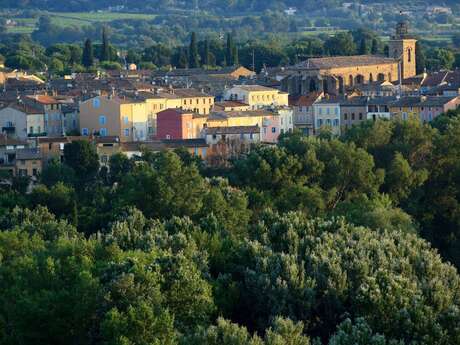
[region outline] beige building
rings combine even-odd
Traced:
[[[122,142],[139,141],[146,140],[149,129],[148,114],[146,107],[146,102],[139,100],[130,98],[114,96],[99,96],[80,103],[80,131],[83,136],[95,135],[106,136],[118,136]]]
[[[294,96],[306,94],[319,91],[333,95],[345,94],[357,87],[375,82],[381,83],[385,81],[392,82],[399,81],[400,71],[403,79],[411,78],[416,75],[415,39],[409,37],[406,23],[399,23],[396,29],[396,33],[389,42],[389,57],[373,55],[340,56],[317,58],[311,58],[288,69],[290,72],[288,76],[282,80],[282,89]]]
[[[249,105],[250,109],[254,110],[269,106],[288,106],[288,93],[282,92],[276,89],[258,85],[236,85],[230,89],[225,92],[224,96],[225,100],[230,101],[236,101],[244,103]]]

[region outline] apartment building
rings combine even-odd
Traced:
[[[313,135],[313,122],[314,110],[313,106],[315,102],[319,101],[323,96],[323,92],[312,92],[307,95],[303,95],[294,97],[289,97],[289,105],[293,111],[293,116],[294,128],[298,129],[305,135]]]
[[[121,142],[142,141],[147,140],[149,131],[148,113],[146,109],[146,102],[139,99],[115,96],[99,96],[80,103],[80,131],[83,136],[95,135],[104,136],[118,136]]]
[[[313,105],[314,111],[314,129],[315,135],[319,134],[323,130],[330,130],[332,134],[336,135],[340,135],[341,131],[340,124],[340,100],[336,98],[329,98],[327,97],[317,102]]]
[[[44,121],[45,115],[42,109],[30,105],[14,103],[0,109],[0,125],[1,131],[11,137],[14,137],[25,141],[28,137],[39,136],[46,136],[45,123]]]
[[[236,85],[224,93],[224,99],[231,101],[238,101],[249,105],[252,110],[260,109],[264,107],[275,106],[289,106],[288,93],[282,92],[276,89],[258,85]]]
[[[68,109],[68,107],[74,105],[74,101],[71,97],[42,95],[36,95],[24,97],[22,101],[26,104],[41,109],[44,114],[44,130],[47,136],[53,137],[65,135],[70,130],[78,128],[76,120],[68,122],[65,121],[64,108]],[[73,113],[73,119],[76,119],[78,113]]]

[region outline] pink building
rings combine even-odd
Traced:
[[[420,109],[420,117],[421,121],[425,122],[429,122],[435,119],[436,117],[449,110],[455,110],[460,104],[460,97],[457,96],[453,97],[444,97],[423,97],[419,105]]]
[[[263,142],[272,143],[276,143],[280,134],[281,129],[280,116],[276,115],[267,115],[263,117],[261,141]]]
[[[161,140],[190,139],[201,138],[203,129],[205,125],[207,117],[204,115],[200,115],[193,112],[178,108],[176,109],[167,109],[158,113],[157,116],[157,136],[156,138]]]

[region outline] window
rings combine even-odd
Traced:
[[[100,115],[102,116],[99,116],[99,124],[104,125],[106,124],[106,117],[104,115]]]
[[[335,115],[338,115],[339,114],[339,110],[336,106],[335,111]]]
[[[82,135],[84,136],[88,136],[89,131],[88,128],[82,128]]]
[[[322,119],[318,119],[317,122],[317,127],[321,127],[323,124],[323,120]]]
[[[338,119],[334,119],[333,123],[334,127],[338,127],[339,125],[339,120]]]
[[[124,124],[129,124],[129,117],[128,116],[124,116],[123,119]]]
[[[250,139],[253,139],[253,133],[250,133]]]
[[[362,120],[363,118],[363,114],[361,113],[359,113],[359,120]]]
[[[323,113],[323,109],[321,108],[319,108],[319,114],[322,115]]]
[[[102,155],[101,157],[101,161],[104,165],[105,164],[108,162],[108,156],[106,155]]]
[[[276,127],[272,127],[272,133],[276,133]]]
[[[212,137],[213,140],[216,140],[217,139],[217,135],[215,134],[213,134]]]
[[[37,133],[41,133],[41,128],[39,125],[37,128]]]
[[[127,129],[124,129],[124,135],[125,137],[129,137],[130,133],[130,129],[129,128],[125,128]]]
[[[30,126],[29,131],[30,134],[33,134],[34,133],[34,129],[33,126]]]
[[[100,136],[107,136],[107,129],[105,128],[101,128],[99,132]]]
[[[166,136],[166,140],[167,138],[168,140],[172,138],[171,137],[168,133]]]
[[[330,115],[330,109],[328,106],[326,110],[327,115]]]
[[[348,115],[346,112],[344,115],[344,120],[347,120],[348,119]]]
[[[331,126],[331,119],[326,119],[326,124],[327,126]]]
[[[92,104],[94,109],[95,108],[99,108],[100,106],[100,102],[99,98],[94,98]]]
[[[351,120],[355,120],[355,113],[352,113],[351,116]]]
[[[37,176],[38,172],[36,168],[34,168],[33,171],[33,176]]]

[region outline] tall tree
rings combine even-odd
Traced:
[[[180,49],[179,57],[178,62],[178,67],[181,68],[188,68],[189,65],[187,56],[185,47],[184,49]]]
[[[90,39],[89,38],[85,41],[84,48],[82,58],[82,65],[88,68],[92,66],[94,62],[94,53],[92,43]]]
[[[83,180],[90,179],[96,175],[99,170],[99,160],[98,155],[94,146],[87,141],[75,141],[65,145],[64,148],[64,163],[74,169],[77,176]]]
[[[104,26],[102,32],[102,44],[101,57],[101,61],[111,61],[111,56],[110,45],[108,37],[107,27]]]
[[[235,43],[235,45],[233,47],[233,65],[238,66],[239,64],[239,57],[238,48]]]
[[[369,48],[367,42],[368,41],[364,38],[360,41],[359,54],[364,55],[368,54],[369,52]]]
[[[210,48],[209,41],[210,40],[206,39],[204,45],[204,53],[203,60],[205,65],[209,66],[210,64]]]
[[[233,48],[234,42],[233,44],[233,39],[231,33],[228,33],[227,35],[226,54],[226,63],[228,66],[232,66],[234,64],[233,53],[234,53]]]
[[[192,68],[198,68],[199,66],[199,57],[197,43],[196,37],[196,33],[192,31],[189,52],[189,67]]]
[[[371,53],[371,54],[376,55],[378,53],[379,49],[379,43],[377,39],[375,37],[373,40],[372,38]]]

